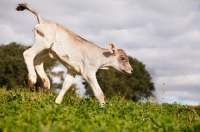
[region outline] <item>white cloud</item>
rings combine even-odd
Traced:
[[[1,44],[7,44],[11,42],[16,42],[21,43],[26,45],[30,45],[33,44],[34,40],[33,42],[33,38],[30,37],[30,38],[26,36],[25,35],[14,31],[14,28],[11,27],[10,24],[1,24],[1,21],[0,24],[0,35],[1,33],[0,40]]]

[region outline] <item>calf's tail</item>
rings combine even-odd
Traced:
[[[42,23],[43,21],[39,14],[32,9],[27,3],[21,3],[20,5],[19,3],[16,9],[17,11],[21,11],[25,10],[25,9],[30,11],[31,12],[36,15],[38,22],[38,23]]]

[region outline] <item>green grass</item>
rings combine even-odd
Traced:
[[[57,94],[53,93],[47,95],[43,93],[39,92],[29,92],[28,88],[21,88],[19,87],[12,90],[8,91],[4,88],[0,88],[0,132],[58,132],[62,131],[67,132],[133,132],[172,132],[179,131],[188,132],[193,131],[200,132],[200,106],[184,106],[176,103],[172,104],[159,104],[155,102],[146,102],[146,103],[127,101],[120,97],[114,97],[110,99],[106,99],[107,104],[104,108],[100,107],[98,101],[95,99],[89,99],[79,98],[74,95],[70,94],[66,94],[63,101],[61,105],[54,103]]]

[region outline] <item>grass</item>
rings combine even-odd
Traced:
[[[181,131],[188,132],[192,131],[199,132],[200,130],[200,106],[189,106],[177,104],[166,104],[168,103],[159,104],[155,102],[144,102],[146,103],[127,101],[120,97],[115,96],[110,99],[106,99],[107,104],[104,108],[100,107],[98,102],[96,99],[86,98],[79,98],[74,95],[70,93],[66,94],[63,101],[61,105],[56,104],[54,101],[57,95],[58,94],[52,93],[48,95],[40,92],[29,92],[28,88],[17,87],[12,90],[8,91],[4,88],[0,88],[0,132],[58,132],[62,131],[67,132],[133,132],[168,132]]]

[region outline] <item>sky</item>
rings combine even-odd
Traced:
[[[18,3],[27,2],[45,21],[52,21],[61,24],[71,31],[103,48],[107,48],[109,42],[113,42],[116,46],[125,50],[127,54],[137,59],[146,65],[146,68],[152,76],[156,89],[155,94],[158,102],[166,102],[171,103],[175,102],[183,104],[194,105],[200,104],[200,0],[83,0],[58,0],[60,1],[50,0],[0,0],[0,44],[8,44],[11,42],[16,42],[28,46],[33,45],[34,41],[34,25],[37,24],[37,19],[33,14],[27,11],[17,12],[15,9]],[[76,81],[81,88],[81,78],[77,77]]]

